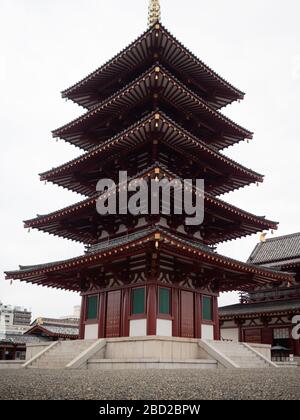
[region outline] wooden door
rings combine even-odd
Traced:
[[[181,310],[180,317],[181,333],[181,337],[192,338],[196,337],[195,336],[194,331],[194,296],[193,292],[183,291],[181,291],[181,306],[180,304]]]
[[[121,291],[120,290],[107,293],[107,302],[106,309],[107,307],[106,316],[106,337],[109,338],[116,337],[120,337],[121,315]]]
[[[266,327],[262,329],[261,334],[261,343],[264,344],[273,345],[273,329],[271,328]]]
[[[257,328],[259,329],[248,329],[244,330],[244,342],[249,343],[262,343],[261,330],[261,329]]]

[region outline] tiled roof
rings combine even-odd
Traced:
[[[79,319],[73,319],[69,318],[65,319],[66,318],[61,319],[57,318],[52,318],[40,317],[36,319],[31,323],[31,327],[37,325],[55,325],[62,326],[75,327],[77,328],[79,323]]]
[[[300,315],[300,299],[291,300],[285,301],[286,300],[265,302],[246,304],[238,304],[219,308],[219,314],[221,318],[235,315],[243,315],[252,314],[267,313],[285,311],[298,311]]]
[[[46,325],[42,325],[43,328],[54,334],[63,335],[75,335],[73,336],[79,335],[79,328],[73,327],[62,326]]]
[[[300,233],[296,233],[294,234],[288,235],[269,239],[264,242],[257,244],[254,250],[249,258],[248,262],[254,264],[280,263],[283,261],[290,264],[295,260],[300,260]]]
[[[216,253],[198,240],[185,239],[181,236],[169,232],[157,226],[151,228],[141,231],[141,238],[132,240],[132,237],[125,235],[119,240],[123,241],[126,236],[125,244],[107,243],[107,248],[91,252],[82,256],[61,262],[50,263],[43,265],[27,267],[22,267],[20,271],[6,272],[6,279],[12,278],[41,284],[48,279],[48,274],[55,272],[63,272],[67,270],[70,273],[82,266],[89,266],[98,264],[102,261],[113,258],[120,257],[126,253],[128,249],[135,249],[144,248],[148,245],[152,247],[151,241],[157,240],[155,235],[159,236],[161,249],[186,255],[200,262],[204,262],[233,271],[241,273],[252,273],[254,277],[251,283],[255,283],[255,277],[259,276],[259,284],[263,278],[265,283],[269,283],[275,281],[286,281],[293,282],[293,274],[262,267],[257,267],[253,265],[240,262]],[[63,288],[67,290],[80,290],[80,284],[72,282],[72,287],[65,281],[61,283],[47,283],[46,285]],[[240,284],[226,281],[223,286],[223,290],[246,290],[250,287],[246,284],[241,289]]]
[[[33,336],[28,335],[14,334],[7,334],[4,336],[0,336],[0,343],[4,343],[21,344],[26,344],[43,342],[48,341],[46,338]]]
[[[60,336],[64,337],[66,336],[71,337],[75,337],[79,335],[79,327],[62,325],[44,324],[45,323],[41,324],[37,324],[35,325],[29,330],[25,333],[29,336],[32,336],[36,333],[41,333],[48,334],[51,336],[55,335],[56,336],[60,337]]]

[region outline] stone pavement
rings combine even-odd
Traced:
[[[270,369],[257,370],[202,370],[198,371],[184,370],[145,370],[95,371],[75,370],[71,371],[63,370],[0,370],[0,399],[92,399],[102,400],[109,399],[141,399],[155,400],[164,399],[177,400],[194,399],[198,400],[205,399],[267,399],[278,400],[300,399],[300,368]]]

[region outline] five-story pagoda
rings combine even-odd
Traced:
[[[226,203],[218,196],[245,186],[264,181],[262,176],[223,155],[222,150],[241,141],[252,138],[252,133],[221,114],[220,109],[234,101],[243,99],[244,94],[223,79],[191,53],[161,25],[159,2],[152,0],[150,6],[148,30],[117,56],[81,81],[63,92],[63,96],[86,108],[85,114],[53,132],[54,137],[58,137],[82,149],[83,153],[80,157],[42,174],[41,179],[84,195],[85,199],[71,206],[25,222],[25,228],[33,228],[86,244],[85,255],[68,260],[32,266],[22,266],[19,271],[7,272],[7,279],[17,279],[34,284],[80,292],[82,297],[80,338],[144,336],[150,335],[215,339],[220,339],[217,303],[217,297],[222,291],[249,290],[278,281],[292,281],[292,275],[236,261],[216,253],[215,246],[219,243],[270,229],[277,229],[277,224]],[[170,180],[201,179],[205,180],[204,221],[201,225],[189,225],[185,223],[186,215],[144,212],[134,215],[125,213],[102,215],[96,210],[97,201],[103,192],[95,190],[99,180],[108,178],[118,184],[119,171],[128,171],[128,183],[141,178],[148,183],[166,177]],[[200,192],[193,185],[190,192],[194,197]],[[119,184],[117,191],[124,186]]]

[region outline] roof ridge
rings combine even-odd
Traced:
[[[264,243],[275,241],[289,238],[296,237],[300,236],[300,232],[296,232],[296,233],[289,234],[278,236],[271,238],[266,239],[266,241],[261,244],[266,244]]]
[[[289,234],[267,239],[265,242],[258,243],[255,247],[250,256],[248,260],[257,264],[278,263],[278,265],[283,265],[284,261],[290,260],[300,255],[300,231],[295,233]]]

